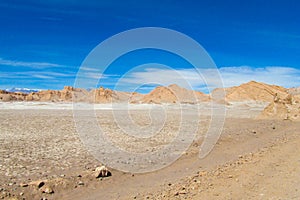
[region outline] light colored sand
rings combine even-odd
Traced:
[[[10,103],[0,103],[0,109],[0,187],[11,194],[20,197],[20,193],[24,192],[21,198],[30,199],[40,199],[44,196],[48,199],[134,199],[132,198],[143,199],[147,197],[153,199],[211,199],[235,199],[235,196],[246,199],[258,198],[285,199],[284,192],[272,196],[272,191],[279,191],[280,184],[275,183],[281,181],[289,191],[288,199],[299,199],[298,169],[299,137],[297,133],[299,129],[299,123],[287,121],[257,120],[253,119],[264,108],[265,104],[255,102],[237,103],[226,106],[227,117],[221,137],[217,144],[209,156],[201,160],[198,157],[199,148],[210,121],[210,104],[199,104],[200,115],[194,116],[195,105],[186,105],[182,107],[188,114],[184,125],[192,130],[195,125],[195,119],[199,119],[197,137],[186,154],[170,166],[161,170],[145,174],[136,174],[124,173],[112,169],[113,176],[100,181],[90,175],[99,162],[88,153],[82,144],[77,133],[73,117],[72,104]],[[180,110],[178,105],[132,105],[129,111],[133,121],[142,129],[152,123],[159,125],[160,120],[150,119],[156,116],[156,112],[165,113],[168,118],[155,139],[143,141],[143,139],[133,141],[129,138],[123,137],[114,137],[116,143],[120,143],[125,148],[136,148],[131,150],[141,150],[137,147],[149,146],[142,150],[151,151],[169,142],[178,127],[178,114]],[[120,127],[114,121],[114,110],[122,116],[126,110],[126,105],[119,104],[113,109],[107,105],[97,105],[96,113],[98,121],[109,134],[120,134]],[[54,194],[43,194],[38,189],[31,187],[18,187],[21,182],[27,183],[39,179],[48,179],[54,189]],[[240,155],[249,156],[250,151],[255,154],[247,162],[241,157],[242,165],[234,164]],[[184,186],[186,190],[185,194],[174,195]],[[127,162],[129,167],[138,161],[131,160]],[[199,176],[199,171],[206,171],[207,175]],[[222,109],[222,105],[215,105],[214,110]],[[84,181],[83,187],[78,185],[78,181]],[[126,129],[126,120],[120,122]],[[197,174],[196,182],[191,178]],[[274,176],[269,172],[274,170]],[[78,177],[79,173],[83,177]],[[228,178],[231,174],[233,178]]]

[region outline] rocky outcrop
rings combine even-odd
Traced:
[[[273,100],[262,112],[258,117],[260,119],[275,119],[294,120],[299,121],[300,119],[300,97],[299,95],[295,95],[295,96],[290,94],[283,98],[280,97],[276,94],[273,99]]]
[[[0,101],[6,102],[11,101],[24,101],[26,97],[26,94],[18,92],[17,93],[4,91],[5,90],[0,90]]]
[[[91,102],[96,103],[107,103],[118,102],[119,100],[119,98],[115,91],[108,89],[104,89],[103,87],[99,87],[101,88],[95,89],[90,92]]]

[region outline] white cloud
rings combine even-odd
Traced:
[[[199,75],[195,69],[179,69],[175,70],[171,69],[147,68],[142,71],[134,72],[127,74],[121,78],[119,84],[123,86],[127,84],[131,88],[143,85],[154,83],[162,85],[169,85],[174,83],[187,88],[191,88],[197,90],[207,91],[206,87],[213,89],[220,86],[220,82],[218,80],[218,73],[220,74],[224,87],[236,86],[253,80],[270,84],[280,85],[286,87],[293,87],[300,86],[300,70],[295,68],[289,67],[274,66],[260,67],[257,68],[248,66],[237,66],[235,67],[222,67],[217,70],[213,69],[199,69],[200,74]]]
[[[286,87],[300,87],[300,70],[295,68],[289,67],[273,66],[261,67],[257,68],[246,66],[241,66],[239,67],[224,67],[220,68],[220,72],[222,76],[225,86],[228,87],[238,85],[253,80],[270,84],[278,85]]]

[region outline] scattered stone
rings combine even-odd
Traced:
[[[83,176],[79,174],[77,177],[81,178]]]
[[[84,185],[84,184],[81,180],[80,182],[79,180],[78,185]]]
[[[258,133],[254,130],[252,130],[252,133],[254,134]]]
[[[45,185],[45,181],[39,180],[38,181],[34,181],[29,183],[29,185],[31,185],[35,186],[39,188],[43,187]]]
[[[95,177],[97,178],[102,177],[106,177],[111,176],[111,172],[104,166],[100,166],[102,167],[97,167],[95,170]]]
[[[228,178],[233,178],[233,175],[228,175]]]
[[[20,196],[23,196],[25,194],[22,192],[21,191]]]
[[[20,187],[28,187],[28,184],[26,183],[20,183]]]

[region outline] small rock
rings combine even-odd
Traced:
[[[233,178],[233,175],[228,175],[228,178]]]
[[[78,185],[84,185],[84,184],[81,180],[80,182],[79,180]]]
[[[20,196],[23,196],[25,194],[22,192],[21,191]]]
[[[186,194],[188,193],[184,190],[183,190],[178,193],[180,194]]]
[[[81,178],[83,176],[79,174],[77,177]]]
[[[102,177],[106,177],[111,176],[111,172],[104,166],[100,166],[102,167],[97,167],[95,170],[95,175],[93,175],[97,178]]]
[[[45,187],[43,188],[42,189],[42,193],[50,194],[54,193],[54,190],[50,187]]]
[[[45,181],[39,180],[38,181],[34,181],[29,183],[29,185],[33,185],[39,188],[43,187],[45,185]]]
[[[252,130],[252,133],[254,134],[258,133],[254,130]]]
[[[27,187],[29,185],[26,183],[20,183],[20,187]]]

